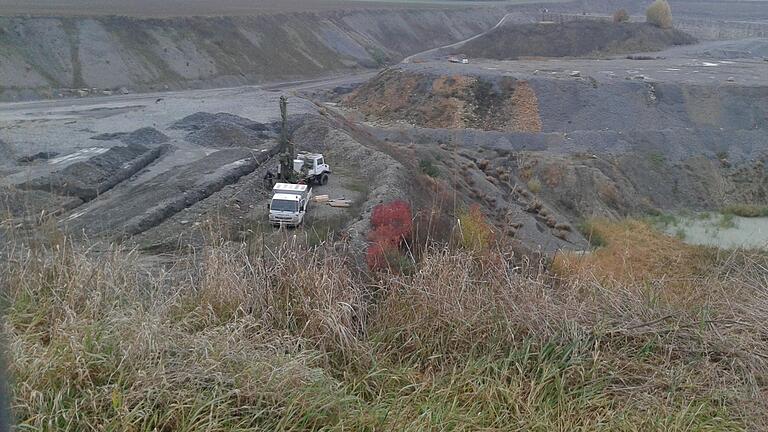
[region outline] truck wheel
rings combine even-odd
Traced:
[[[328,182],[328,175],[324,173],[324,174],[321,175],[320,180],[320,184],[322,185],[326,185]]]

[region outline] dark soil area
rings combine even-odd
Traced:
[[[276,126],[257,122],[243,117],[227,113],[219,113],[197,112],[174,123],[170,128],[191,131],[186,137],[187,141],[203,146],[215,148],[243,147],[248,148],[261,147],[268,140],[277,138]]]
[[[638,52],[658,51],[671,46],[692,44],[697,41],[691,36],[675,29],[662,29],[646,23],[622,23],[618,24],[606,21],[576,21],[560,24],[541,24],[505,25],[456,49],[457,53],[461,53],[474,57],[497,59],[518,59],[524,57],[554,57],[599,56]]]

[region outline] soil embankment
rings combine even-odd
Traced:
[[[691,36],[676,29],[662,29],[646,23],[615,23],[604,21],[574,21],[557,25],[541,23],[518,25],[504,25],[457,48],[458,52],[471,52],[474,57],[478,57],[502,60],[518,59],[525,57],[568,57],[601,56],[635,52],[658,51],[672,46],[693,44],[697,41]]]

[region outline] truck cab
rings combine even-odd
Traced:
[[[307,211],[312,192],[308,185],[298,184],[278,183],[273,186],[273,195],[268,206],[269,210],[269,221],[274,226],[283,226],[296,227],[302,224]]]
[[[296,159],[294,159],[294,171],[301,173],[307,180],[309,182],[321,185],[325,185],[328,181],[328,177],[331,172],[330,166],[324,162],[324,155],[316,153],[298,153]]]

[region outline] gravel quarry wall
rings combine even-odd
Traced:
[[[292,13],[236,17],[185,17],[160,19],[121,17],[0,17],[0,101],[155,90],[231,86],[272,81],[297,80],[381,66],[420,51],[464,39],[493,27],[505,13],[501,9],[491,8],[452,9],[378,10],[368,10],[304,13]]]
[[[566,132],[584,130],[656,130],[676,128],[720,128],[732,130],[765,129],[768,125],[768,86],[703,85],[695,83],[676,83],[654,82],[638,79],[620,80],[607,84],[588,78],[555,79],[538,76],[521,78],[486,72],[457,75],[435,69],[422,72],[394,68],[385,71],[347,96],[343,103],[364,113],[369,120],[384,124],[456,129],[467,128],[513,132]]]

